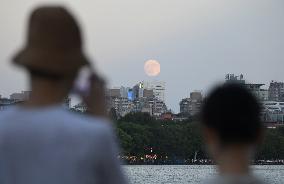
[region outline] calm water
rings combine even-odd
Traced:
[[[150,166],[148,165],[142,166],[123,166],[129,179],[131,184],[191,184],[198,184],[207,179],[214,176],[216,172],[214,166],[187,165],[185,166],[180,165],[176,166]],[[253,166],[255,175],[264,180],[270,184],[284,184],[284,165],[280,166]]]

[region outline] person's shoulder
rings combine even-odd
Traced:
[[[1,110],[0,113],[0,120],[2,123],[1,119],[2,120],[8,117],[13,116],[14,116],[15,110],[15,108],[8,108],[10,109]]]
[[[101,117],[93,116],[82,114],[66,111],[66,115],[65,119],[68,115],[68,117],[67,119],[69,119],[67,123],[71,124],[70,125],[70,126],[74,126],[78,128],[78,130],[82,129],[86,129],[90,131],[87,131],[92,133],[96,132],[97,135],[104,134],[108,134],[113,131],[112,122],[106,118]]]
[[[112,122],[106,118],[99,117],[87,115],[83,115],[71,112],[68,112],[69,116],[72,120],[71,124],[67,122],[66,125],[72,134],[78,136],[82,140],[88,140],[84,142],[86,142],[93,145],[93,147],[106,150],[113,146],[115,146],[116,141],[116,137]]]

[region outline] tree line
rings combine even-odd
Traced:
[[[145,155],[156,155],[155,161],[161,163],[180,163],[196,159],[210,159],[206,152],[206,148],[202,138],[200,126],[196,118],[190,118],[182,122],[157,120],[150,116],[149,114],[139,112],[137,113],[131,113],[120,119],[116,120],[116,130],[122,149],[121,156],[134,156],[138,158],[145,158]],[[256,156],[256,160],[271,160],[284,159],[284,127],[280,127],[273,129],[266,129],[264,139],[262,144],[258,149]]]

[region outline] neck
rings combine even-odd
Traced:
[[[31,97],[29,101],[25,103],[26,106],[35,107],[48,106],[62,103],[64,98],[68,95],[68,90],[69,88],[65,85],[59,82],[40,80],[33,80],[32,83],[31,87],[32,91],[31,93]]]
[[[251,150],[249,150],[247,146],[235,146],[222,151],[223,152],[219,155],[217,160],[218,164],[218,168],[221,175],[246,175],[250,173],[250,163],[251,155]]]

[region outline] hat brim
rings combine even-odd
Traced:
[[[71,75],[77,72],[82,66],[89,65],[89,62],[85,55],[83,54],[81,50],[77,50],[66,52],[61,52],[45,50],[33,48],[25,48],[17,53],[13,58],[13,62],[18,65],[22,66],[28,69],[36,69],[60,75]]]

